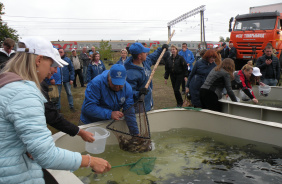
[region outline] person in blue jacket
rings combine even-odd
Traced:
[[[216,56],[217,58],[217,54],[216,52],[212,50],[208,50],[205,54],[202,59],[201,59],[196,62],[194,67],[189,76],[186,87],[187,87],[186,92],[186,93],[190,92],[191,97],[191,101],[195,108],[196,107],[200,107],[201,109],[202,105],[200,99],[200,89],[201,87],[204,83],[208,75],[213,68],[216,67],[215,60]]]
[[[182,43],[182,50],[179,51],[178,55],[182,56],[185,60],[187,64],[188,75],[188,77],[193,68],[193,63],[195,60],[194,56],[192,52],[192,51],[189,50],[187,46],[187,43]],[[186,93],[185,92],[185,85],[186,81],[182,81],[182,94]]]
[[[124,65],[127,71],[127,79],[126,77],[127,82],[131,85],[133,93],[134,101],[137,102],[140,96],[143,94],[145,95],[144,101],[145,103],[145,109],[146,111],[150,111],[152,109],[153,105],[153,101],[152,90],[153,86],[151,82],[147,90],[145,86],[151,74],[151,66],[156,63],[161,53],[164,48],[168,51],[168,45],[166,44],[163,45],[162,48],[158,48],[154,53],[150,54],[147,57],[147,53],[151,50],[150,49],[145,47],[140,43],[136,42],[131,45],[129,49],[130,53],[132,56],[127,59]]]
[[[125,49],[123,49],[120,51],[121,55],[120,59],[118,60],[116,64],[119,64],[124,65],[125,61],[128,59],[127,54],[128,56],[128,51]]]
[[[116,64],[111,67],[111,70],[107,70],[93,79],[87,86],[85,93],[85,98],[82,106],[80,119],[82,124],[86,124],[93,123],[99,121],[112,119],[115,120],[120,120],[120,118],[124,117],[130,132],[133,135],[138,135],[139,131],[137,125],[134,108],[129,108],[134,105],[132,90],[131,86],[126,82],[126,71],[123,65]],[[123,112],[119,111],[123,108]]]
[[[98,53],[94,53],[91,58],[91,62],[89,64],[87,68],[87,81],[88,83],[94,78],[98,75],[102,73],[102,72],[106,70],[104,63],[100,60],[100,54]]]
[[[67,96],[69,104],[70,110],[73,112],[75,112],[73,101],[73,97],[71,91],[71,85],[73,84],[74,78],[74,68],[72,63],[70,59],[71,58],[66,57],[65,53],[63,48],[59,48],[59,52],[62,59],[68,63],[68,65],[61,68],[61,72],[60,72],[62,79],[62,83],[64,87],[67,94]],[[60,99],[61,101],[61,95],[62,85],[58,85],[59,95],[58,110],[62,109],[61,108]]]

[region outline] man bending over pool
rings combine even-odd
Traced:
[[[80,119],[82,124],[86,124],[93,123],[99,121],[112,119],[114,120],[118,120],[123,117],[124,117],[130,132],[133,135],[138,135],[139,131],[137,125],[134,108],[129,108],[134,104],[133,97],[132,89],[130,85],[126,81],[126,71],[123,65],[115,64],[110,69],[105,71],[101,74],[95,77],[87,86],[85,93],[85,98],[82,106]],[[121,108],[124,112],[120,112]]]

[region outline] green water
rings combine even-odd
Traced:
[[[118,145],[106,146],[105,152],[101,154],[92,156],[101,157],[109,161],[112,166],[133,163],[144,157],[156,157],[155,167],[151,173],[147,175],[137,175],[136,173],[129,171],[130,167],[128,166],[113,169],[107,173],[100,175],[93,174],[90,169],[83,168],[74,172],[84,183],[111,184],[169,184],[174,183],[178,184],[209,183],[248,183],[278,184],[282,183],[282,148],[227,136],[223,136],[218,134],[190,129],[174,129],[166,132],[152,133],[152,139],[155,144],[155,148],[153,151],[139,154],[126,152],[119,149]]]

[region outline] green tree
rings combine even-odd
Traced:
[[[219,42],[224,42],[225,41],[223,36],[220,36],[219,38]]]
[[[18,41],[19,35],[18,36],[17,31],[9,27],[8,27],[7,23],[4,23],[1,17],[1,16],[5,14],[4,11],[5,7],[4,9],[4,4],[0,2],[0,43],[2,43],[6,38],[10,38],[16,41]]]
[[[229,42],[230,40],[230,38],[228,37],[226,37],[225,42]]]
[[[110,60],[112,57],[111,51],[112,47],[109,43],[109,41],[103,41],[103,39],[100,43],[100,47],[98,49],[100,54],[101,60]]]

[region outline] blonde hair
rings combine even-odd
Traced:
[[[242,68],[241,70],[244,71],[246,70],[247,71],[253,70],[253,66],[249,65],[250,64],[245,64]],[[252,74],[249,80],[251,84],[255,84],[255,76],[253,75]]]
[[[23,52],[18,52],[14,57],[10,59],[2,70],[1,73],[11,72],[16,74],[20,76],[23,80],[26,80],[35,82],[36,86],[40,89],[40,82],[37,73],[36,63],[35,62],[37,55]]]
[[[253,62],[254,61],[250,60],[246,63],[248,64],[252,66],[253,66]]]
[[[174,48],[177,50],[178,53],[178,49],[175,45],[171,45],[170,47],[171,49]]]
[[[241,70],[245,70],[248,71],[253,70],[253,66],[248,65],[250,64],[245,64],[242,68]]]

